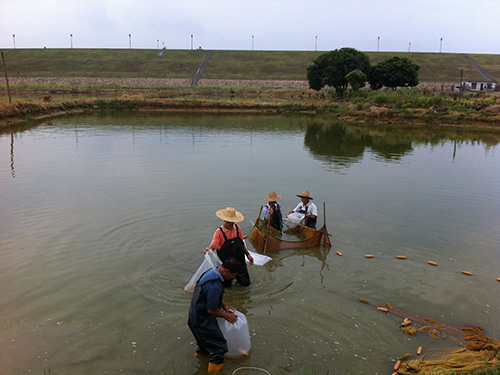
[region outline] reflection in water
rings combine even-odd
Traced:
[[[10,155],[11,159],[10,160],[11,174],[13,178],[15,178],[14,161],[14,133],[12,133],[11,136],[10,151]]]
[[[351,164],[360,162],[367,148],[369,148],[378,156],[386,160],[399,160],[406,154],[412,151],[412,142],[405,136],[391,135],[393,136],[378,136],[370,135],[366,132],[338,123],[326,124],[317,122],[312,124],[307,127],[305,137],[305,144],[315,156],[334,165],[339,168],[348,168]]]
[[[479,144],[483,143],[488,147],[494,146],[500,142],[500,134],[498,130],[492,129],[488,132],[475,131],[475,127],[468,127],[453,129],[448,129],[421,127],[411,128],[403,126],[390,127],[386,125],[372,126],[364,126],[357,124],[342,122],[329,122],[316,120],[307,125],[304,143],[317,158],[331,164],[334,169],[340,170],[348,168],[353,164],[361,161],[365,152],[369,150],[374,153],[376,157],[386,161],[400,161],[404,156],[412,153],[416,145],[442,145],[452,139],[453,147],[452,159],[455,160],[457,153],[457,147],[466,144]]]
[[[323,283],[323,270],[331,270],[327,261],[328,255],[330,251],[330,247],[319,246],[305,249],[290,249],[272,253],[273,261],[265,264],[266,269],[273,272],[282,267],[283,267],[283,261],[290,257],[294,257],[299,256],[303,259],[306,257],[311,257],[316,258],[321,262],[321,267],[318,272],[322,285]]]

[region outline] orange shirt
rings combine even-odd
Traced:
[[[213,249],[220,249],[224,243],[225,241],[224,237],[219,228],[215,231],[215,232],[211,243],[209,247]],[[225,234],[228,239],[236,238],[237,234],[236,226],[238,226],[239,230],[239,236],[243,241],[243,235],[242,237],[241,228],[237,225],[239,224],[234,224],[232,228],[233,229],[227,229],[223,226],[221,226],[221,227]]]

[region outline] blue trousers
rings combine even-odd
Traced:
[[[196,340],[198,348],[197,347],[197,352],[203,355],[209,355],[209,362],[216,364],[224,363],[224,355],[228,350],[227,343],[218,325],[216,318],[212,316],[199,319],[202,317],[193,317],[189,316],[188,325],[192,333]]]

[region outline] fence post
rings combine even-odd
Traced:
[[[3,50],[1,53],[5,73],[5,77],[7,86],[8,95],[9,99],[9,103],[12,103],[10,91],[10,89],[9,85],[7,72],[5,60]]]

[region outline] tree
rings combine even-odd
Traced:
[[[346,78],[351,87],[354,92],[357,92],[360,88],[364,86],[367,80],[367,77],[365,73],[358,69],[346,74]]]
[[[375,67],[373,67],[369,75],[369,81],[371,89],[376,90],[384,86],[393,88],[394,90],[398,87],[412,87],[418,85],[419,81],[418,77],[419,65],[413,63],[410,59],[406,58],[392,57],[379,62]]]
[[[368,57],[364,53],[352,48],[345,47],[340,49],[328,52],[321,55],[307,68],[307,75],[310,88],[318,91],[325,86],[329,86],[334,87],[338,94],[342,96],[347,88],[349,82],[346,76],[355,70],[359,70],[368,76],[371,69]]]

